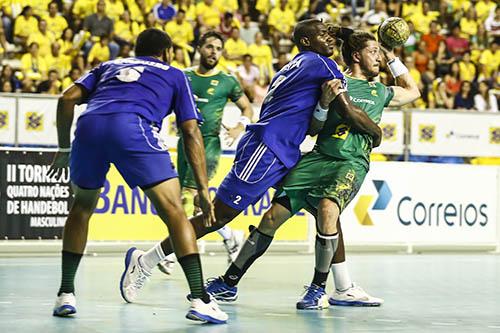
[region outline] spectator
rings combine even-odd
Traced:
[[[474,63],[472,63],[471,58],[471,53],[468,51],[464,53],[464,54],[461,61],[459,63],[459,71],[460,75],[459,76],[461,81],[468,81],[472,82],[475,80],[476,74],[476,67]]]
[[[469,48],[469,41],[461,36],[461,30],[459,25],[455,24],[452,28],[452,32],[450,36],[446,38],[446,46],[449,53],[454,57],[460,58]]]
[[[481,69],[482,78],[487,79],[492,78],[493,72],[497,69],[500,64],[500,51],[498,48],[498,43],[495,41],[493,41],[490,46],[490,48],[484,50],[481,54],[479,61]]]
[[[253,44],[255,40],[255,36],[259,31],[259,29],[256,23],[251,21],[251,19],[250,15],[246,14],[244,15],[243,16],[243,23],[240,29],[240,33],[241,39],[245,41],[248,45]]]
[[[146,9],[146,5],[145,0],[124,0],[124,2],[129,12],[131,17],[133,17],[133,20],[141,25],[144,23],[146,14],[149,11]]]
[[[279,42],[281,38],[285,39],[290,40],[291,36],[292,29],[296,22],[294,13],[287,7],[287,0],[280,0],[279,5],[271,10],[267,22],[269,26],[273,42],[273,46],[277,51],[279,48]]]
[[[482,22],[484,22],[496,6],[495,2],[490,0],[480,0],[476,3],[475,8],[477,15],[478,20]]]
[[[427,66],[430,58],[428,53],[426,49],[426,44],[423,40],[418,43],[418,48],[414,53],[413,51],[413,56],[416,68],[421,73],[425,72],[427,70]]]
[[[241,9],[243,9],[238,6],[238,0],[215,0],[217,6],[218,6],[220,13],[225,13],[229,12],[234,13]]]
[[[44,19],[47,23],[47,30],[51,32],[56,36],[61,36],[63,32],[68,26],[67,20],[63,16],[58,13],[58,6],[56,1],[51,1],[48,6],[48,15],[44,16]]]
[[[429,96],[429,108],[436,109],[452,109],[454,102],[454,97],[450,95],[447,91],[446,87],[446,83],[441,79],[437,79],[433,85],[433,90]]]
[[[451,64],[449,73],[448,73],[444,76],[444,80],[446,84],[446,88],[448,93],[453,96],[455,96],[460,90],[461,83],[460,78],[460,72],[459,63],[456,61]]]
[[[149,12],[146,16],[144,26],[146,29],[149,28],[156,28],[162,30],[163,28],[159,21],[157,20],[152,12]]]
[[[82,19],[92,14],[95,10],[95,1],[83,0],[75,0],[72,9],[72,11],[76,19],[77,18]]]
[[[252,63],[252,56],[246,53],[243,57],[243,64],[239,66],[236,71],[236,74],[240,82],[245,93],[250,101],[253,102],[255,98],[255,89],[258,82],[260,76],[258,68]]]
[[[422,2],[418,0],[407,0],[402,3],[402,4],[401,16],[406,20],[408,20],[412,14],[416,13],[420,13],[420,15],[423,11],[422,6]]]
[[[429,94],[431,93],[432,89],[432,85],[434,81],[435,81],[437,77],[436,74],[436,70],[437,66],[435,60],[431,58],[428,63],[426,71],[421,74],[421,78],[423,85],[423,91],[422,95],[426,103],[428,103],[429,99]]]
[[[427,34],[429,31],[431,22],[435,20],[439,17],[439,12],[433,11],[430,10],[430,5],[428,1],[424,1],[422,5],[422,11],[416,11],[410,15],[409,19],[415,26],[415,30],[422,34]]]
[[[191,0],[177,0],[176,3],[176,7],[177,11],[183,9],[186,15],[186,21],[190,23],[193,27],[196,23],[197,19],[196,11],[196,7],[192,2]]]
[[[60,93],[61,83],[59,80],[59,78],[57,70],[53,69],[51,69],[48,75],[48,79],[40,83],[37,88],[37,93],[45,93],[55,95]]]
[[[438,48],[438,52],[435,59],[437,63],[437,75],[440,76],[444,76],[447,72],[448,74],[449,70],[451,63],[455,61],[455,58],[450,56],[450,54],[447,49],[445,41],[441,41]]]
[[[455,97],[454,100],[454,104],[453,108],[456,109],[463,109],[470,110],[474,108],[474,98],[472,92],[472,83],[469,81],[462,81],[459,92]]]
[[[274,71],[277,73],[282,68],[289,62],[287,57],[287,53],[285,52],[280,52],[278,55],[277,61],[273,66]]]
[[[225,42],[224,49],[223,53],[224,59],[223,63],[229,71],[234,71],[238,65],[242,63],[243,54],[244,56],[248,52],[246,43],[240,38],[239,33],[239,29],[235,28],[232,32],[231,38],[230,38]]]
[[[194,39],[193,31],[192,27],[190,23],[186,21],[186,14],[184,10],[180,9],[177,13],[175,19],[171,21],[166,24],[165,31],[170,35],[175,46],[180,47],[183,51],[185,60],[189,62],[187,66],[190,66],[189,53],[194,51],[193,47],[190,45]]]
[[[376,26],[378,27],[382,22],[388,18],[388,14],[386,12],[386,6],[384,2],[380,0],[377,0],[374,5],[374,9],[367,11],[363,16],[361,20],[363,24],[365,24],[369,26],[370,27]]]
[[[220,24],[220,13],[219,8],[214,2],[214,0],[203,0],[196,5],[196,13],[198,24],[200,27],[200,34],[202,34],[208,30],[217,28]]]
[[[41,57],[45,57],[49,55],[51,51],[51,44],[56,41],[56,36],[52,32],[47,30],[47,22],[44,20],[40,20],[38,23],[38,30],[30,35],[27,40],[28,45],[33,42],[37,42],[39,46],[39,54]]]
[[[219,27],[219,31],[224,37],[229,38],[234,28],[240,28],[240,22],[236,19],[235,19],[233,14],[230,12],[225,12],[224,15]]]
[[[84,47],[84,52],[88,53],[93,43],[99,42],[101,37],[106,36],[110,41],[113,37],[114,25],[112,20],[106,15],[106,4],[104,0],[98,0],[96,5],[97,11],[96,13],[86,17],[84,23],[84,30],[90,32],[91,38],[91,42],[87,41]],[[119,52],[119,45],[112,41],[109,44],[110,59],[115,59]]]
[[[161,0],[160,2],[156,4],[153,8],[153,12],[155,17],[160,23],[162,25],[172,20],[176,14],[176,10],[174,6],[172,4],[170,0]]]
[[[22,11],[20,15],[15,19],[14,30],[14,40],[15,44],[26,45],[27,40],[30,35],[38,31],[38,21],[33,15],[33,10],[31,6],[25,6]]]
[[[183,48],[177,47],[174,50],[174,58],[171,62],[170,65],[179,69],[184,69],[190,66],[190,62],[186,60]]]
[[[422,36],[422,40],[425,42],[426,46],[426,50],[434,56],[437,54],[440,42],[445,40],[445,38],[440,34],[439,33],[439,25],[437,21],[432,21],[430,25],[430,31]]]
[[[35,81],[38,81],[46,77],[47,73],[47,65],[45,59],[39,55],[39,46],[37,42],[32,42],[28,47],[29,52],[25,54],[21,57],[21,67],[26,77]]]
[[[498,112],[498,108],[497,99],[495,95],[490,91],[490,87],[486,81],[480,81],[478,88],[478,93],[474,97],[474,101],[475,109],[481,112]]]
[[[71,68],[71,58],[61,54],[61,47],[58,42],[54,42],[51,46],[51,50],[50,54],[45,57],[48,69],[56,69],[60,77],[64,77],[68,73]]]
[[[115,22],[118,21],[123,14],[125,10],[125,8],[122,1],[120,0],[107,0],[106,7],[106,13],[109,18]]]
[[[10,82],[13,89],[13,91],[17,91],[21,89],[22,85],[15,75],[13,68],[9,65],[5,64],[7,65],[3,65],[2,70],[0,76],[0,81],[4,82],[8,81]]]
[[[69,75],[68,75],[63,79],[62,84],[62,89],[63,91],[76,81],[81,75],[82,74],[81,70],[77,67],[74,67],[70,70]]]
[[[120,52],[118,56],[118,58],[127,58],[131,57],[132,45],[128,43],[124,43],[120,48]]]
[[[263,35],[260,31],[255,34],[255,43],[250,45],[248,49],[248,53],[252,56],[253,62],[258,68],[260,73],[259,83],[262,87],[269,82],[273,75],[272,55],[272,51],[269,45],[263,43]]]
[[[476,16],[475,10],[472,6],[466,11],[466,15],[460,19],[460,26],[462,33],[462,37],[469,39],[477,34],[478,26],[478,24]]]
[[[120,20],[116,21],[114,25],[115,41],[120,45],[133,43],[141,30],[139,24],[136,22],[131,20],[130,13],[127,9],[122,14]]]
[[[12,81],[4,81],[0,80],[0,92],[8,93],[12,93],[15,92],[14,88],[11,82]]]
[[[94,43],[89,53],[87,61],[90,68],[94,67],[103,62],[110,60],[109,36],[103,35],[98,43]]]
[[[495,10],[495,11],[490,14],[486,20],[484,25],[486,30],[490,36],[497,38],[499,38],[500,36],[500,5],[498,5]]]

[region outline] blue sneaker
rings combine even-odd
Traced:
[[[329,307],[328,298],[325,289],[315,285],[311,284],[310,286],[305,286],[305,291],[300,300],[296,304],[296,308],[300,310],[318,310],[325,309]]]
[[[207,279],[207,281],[205,285],[206,291],[211,297],[218,301],[225,302],[232,302],[236,301],[238,296],[237,293],[237,287],[232,287],[228,285],[223,281],[222,277],[215,278],[211,278]],[[191,294],[187,294],[187,300],[192,301]]]
[[[73,293],[60,293],[62,294],[57,297],[56,302],[53,311],[53,316],[66,317],[72,315],[76,313],[76,301],[75,297]]]

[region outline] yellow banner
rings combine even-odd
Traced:
[[[96,210],[91,220],[89,231],[89,240],[161,240],[168,234],[166,226],[157,215],[150,202],[142,191],[138,188],[131,190],[113,165],[107,176],[106,184],[100,196]],[[229,224],[232,228],[242,230],[248,235],[248,225],[258,225],[262,216],[271,205],[271,201],[274,190],[270,189],[259,202],[248,208],[233,221]],[[288,221],[277,233],[275,239],[279,240],[298,241],[307,240],[307,220],[302,211]],[[210,191],[213,198],[218,186],[229,171],[233,162],[234,156],[222,156],[215,176],[210,183]],[[216,232],[203,237],[207,240],[221,240],[220,236]],[[176,157],[174,152],[171,158],[175,161]]]

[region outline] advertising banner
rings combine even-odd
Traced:
[[[13,97],[0,97],[0,145],[4,144],[7,145],[15,145],[15,135],[16,117],[15,119],[16,111],[16,99]]]
[[[30,145],[57,146],[57,134],[56,121],[57,99],[53,98],[19,98],[18,103],[18,117],[17,121],[18,135],[18,145]]]
[[[496,157],[500,157],[500,114],[490,113],[469,112],[421,111],[413,111],[411,125],[411,154],[418,155],[457,156],[472,157],[477,156]]]
[[[497,240],[497,230],[499,191],[498,185],[499,167],[433,164],[401,162],[374,163],[358,194],[341,215],[342,226],[347,243],[363,244],[390,243],[420,243],[441,245],[452,244],[470,244],[493,243]]]
[[[403,154],[404,150],[404,113],[401,111],[397,111],[385,110],[382,115],[381,121],[379,125],[382,130],[383,137],[381,145],[373,150],[374,153],[387,154],[399,155]]]
[[[66,218],[69,212],[72,198],[72,194],[68,175],[60,179],[50,178],[46,175],[54,154],[50,152],[30,152],[1,150],[0,157],[0,237],[11,239],[48,239],[56,237],[61,237]]]

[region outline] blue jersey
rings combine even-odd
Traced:
[[[154,123],[161,124],[163,118],[174,110],[178,122],[194,119],[201,120],[201,116],[196,108],[189,82],[183,72],[153,57],[135,57],[104,62],[74,82],[83,86],[88,93],[88,103],[86,111],[81,115],[94,114],[135,113]]]
[[[261,109],[259,122],[247,126],[248,130],[254,132],[275,154],[288,168],[294,167],[300,157],[299,147],[306,135],[313,112],[321,94],[321,86],[325,81],[337,78],[343,80],[345,86],[345,79],[338,66],[333,60],[313,52],[307,51],[300,53],[277,73],[272,81]]]

